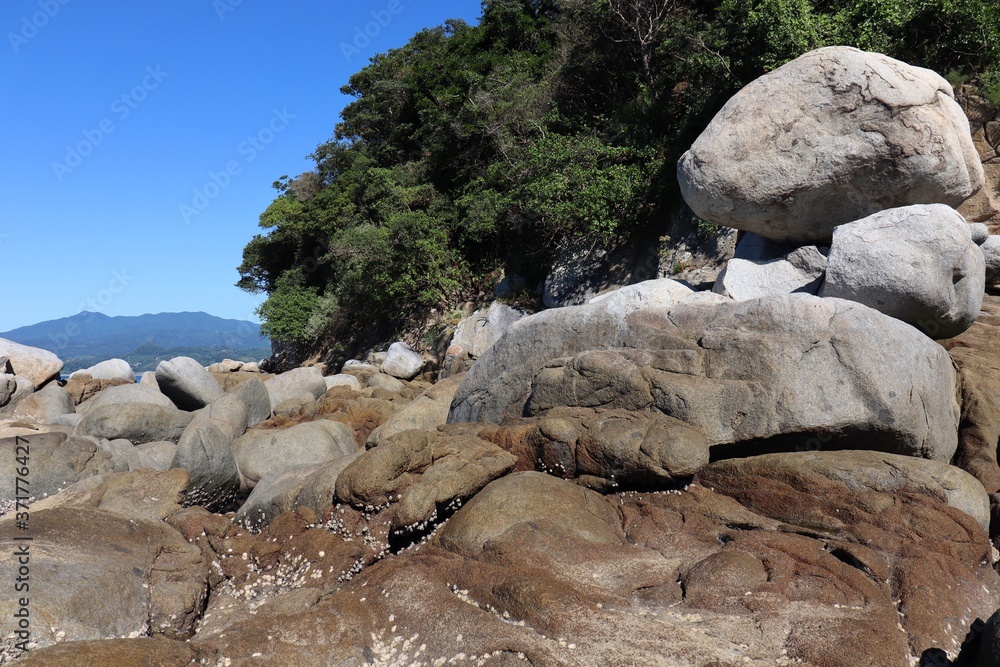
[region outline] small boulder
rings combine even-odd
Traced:
[[[410,380],[420,373],[424,365],[423,356],[403,342],[397,341],[390,346],[385,360],[381,367],[381,372],[403,380]]]
[[[110,440],[126,439],[135,444],[165,440],[176,441],[193,416],[174,407],[169,408],[149,403],[126,403],[124,404],[102,406],[92,410],[81,420],[76,428],[76,433]]]
[[[82,375],[89,375],[92,379],[99,380],[108,380],[117,379],[126,380],[130,382],[135,382],[136,378],[135,374],[130,365],[127,361],[117,358],[104,361],[88,368],[79,370],[70,374],[70,379]]]
[[[18,402],[13,412],[13,418],[29,418],[41,423],[50,423],[55,419],[63,415],[75,413],[75,406],[68,392],[63,388],[54,383],[50,383],[38,391]]]
[[[346,387],[353,391],[359,392],[362,391],[363,387],[359,379],[353,375],[343,373],[324,377],[328,390],[337,387]]]
[[[416,429],[434,432],[438,426],[446,423],[452,400],[464,376],[458,375],[440,381],[425,391],[371,433],[367,440],[367,447],[375,447],[385,438],[403,431]]]
[[[168,361],[163,361],[158,364],[155,374],[155,378],[162,393],[171,399],[178,408],[189,411],[199,409],[224,395],[224,391],[216,379],[197,361],[189,357],[177,357]]]
[[[271,398],[265,382],[257,378],[251,378],[241,383],[230,393],[239,398],[245,405],[247,409],[247,423],[249,429],[272,416]]]

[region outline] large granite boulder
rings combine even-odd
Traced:
[[[63,363],[54,353],[41,349],[20,344],[4,339],[0,339],[0,357],[6,357],[11,374],[22,376],[31,382],[35,388],[40,388],[48,382],[59,377],[59,374],[63,367]],[[6,370],[0,367],[0,372]]]
[[[97,408],[108,406],[114,406],[126,404],[147,404],[159,406],[169,410],[176,409],[174,403],[166,396],[153,387],[146,385],[131,383],[111,386],[104,389],[85,402],[81,404],[78,410],[81,414],[86,414]]]
[[[956,450],[959,418],[954,368],[943,349],[914,328],[855,302],[795,294],[748,301],[716,304],[682,304],[668,308],[642,308],[624,315],[598,304],[547,311],[521,320],[468,372],[453,401],[449,422],[502,420],[543,413],[558,406],[655,410],[679,419],[702,431],[718,456],[734,456],[760,446],[791,448],[817,439],[824,444],[854,442],[854,446],[948,461]]]
[[[182,410],[197,410],[222,397],[224,391],[219,383],[204,366],[190,357],[177,357],[168,361],[161,361],[156,368],[155,378],[161,392],[168,397]]]
[[[89,375],[91,379],[98,380],[107,380],[120,379],[132,382],[136,382],[136,376],[130,364],[125,360],[116,358],[104,361],[88,368],[79,370],[70,374],[70,379],[84,375]]]
[[[983,252],[973,240],[970,226],[958,212],[949,207],[939,204],[911,206],[886,210],[835,228],[822,296],[842,298],[862,303],[917,327],[933,338],[950,338],[966,330],[979,315],[985,288],[985,262]]]
[[[969,123],[955,99],[952,87],[938,74],[877,54],[846,47],[826,47],[806,54],[748,84],[727,103],[678,163],[678,177],[684,198],[699,217],[717,224],[753,232],[777,241],[801,245],[829,240],[836,226],[865,217],[880,210],[914,204],[944,203],[956,207],[983,187],[984,170],[972,140]]]

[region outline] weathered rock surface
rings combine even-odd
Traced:
[[[808,294],[713,305],[683,304],[667,309],[642,309],[622,316],[601,308],[601,304],[547,311],[519,321],[467,374],[453,401],[449,420],[498,422],[563,406],[656,410],[700,429],[712,446],[752,444],[770,440],[769,446],[787,450],[819,437],[825,444],[838,443],[948,461],[955,451],[959,412],[955,397],[955,373],[943,349],[913,328],[862,305],[838,299],[821,299]],[[717,448],[719,457],[760,450]]]
[[[387,421],[372,432],[367,441],[367,447],[375,447],[385,438],[400,432],[413,429],[434,431],[438,426],[446,423],[452,400],[463,378],[461,374],[440,381],[425,391],[402,409],[390,417]]]
[[[86,477],[57,494],[32,504],[31,512],[64,507],[97,509],[124,517],[155,522],[165,520],[181,509],[185,491],[189,482],[188,472],[182,468],[162,472],[143,469],[124,472],[117,472]]]
[[[799,292],[815,294],[820,290],[827,264],[827,259],[816,246],[806,246],[795,248],[774,242],[752,233],[746,233],[736,247],[736,251],[716,280],[713,291],[736,300],[743,300]]]
[[[119,379],[134,383],[136,379],[135,373],[128,362],[122,359],[110,359],[99,363],[88,368],[79,370],[70,374],[70,379],[84,375],[88,375],[91,379],[98,380],[110,380]]]
[[[298,466],[273,474],[266,475],[260,479],[247,499],[237,512],[234,521],[251,531],[258,532],[271,523],[275,518],[300,506],[308,507],[321,516],[332,504],[336,482],[338,475],[362,454],[355,453],[343,456],[328,463]]]
[[[470,436],[449,436],[421,431],[406,431],[384,439],[379,446],[364,453],[342,471],[336,482],[336,496],[339,501],[364,509],[379,508],[398,500],[389,522],[393,531],[420,530],[442,513],[454,510],[490,482],[513,470],[517,458],[492,443]]]
[[[985,280],[988,285],[995,286],[1000,280],[1000,236],[992,235],[980,246],[984,256],[985,266]]]
[[[123,379],[102,380],[92,378],[85,374],[79,375],[74,374],[67,382],[64,388],[70,395],[75,405],[79,405],[108,388],[120,385],[130,385],[134,383]],[[152,388],[157,390],[154,379]],[[143,383],[142,386],[149,387],[149,383]]]
[[[820,476],[843,485],[852,492],[915,493],[938,498],[949,505],[971,516],[986,532],[990,528],[990,501],[982,484],[967,472],[943,462],[869,451],[844,450],[782,453],[719,461],[704,468],[698,477],[705,483],[713,483],[723,476],[728,479],[764,477],[779,480],[787,480]]]
[[[59,377],[59,373],[63,367],[63,363],[56,355],[49,351],[16,343],[5,339],[0,339],[0,357],[7,357],[11,374],[22,376],[31,382],[36,389],[41,387],[50,381]]]
[[[941,205],[919,205],[881,211],[866,218],[837,227],[834,232],[826,278],[820,296],[842,298],[859,302],[917,327],[933,338],[953,337],[968,328],[979,314],[984,292],[985,268],[983,252],[972,240],[970,226],[954,209]]]
[[[353,375],[342,373],[324,377],[326,384],[328,390],[333,388],[342,386],[358,392],[362,391],[363,387],[359,379]]]
[[[7,374],[0,374],[0,418],[6,418],[12,416],[20,402],[31,395],[34,391],[34,384],[28,379],[22,376]]]
[[[70,437],[60,432],[29,432],[24,433],[21,438],[7,437],[0,439],[0,476],[0,510],[11,511],[16,494],[17,470],[22,467],[17,460],[19,456],[25,457],[30,475],[21,477],[30,483],[26,490],[32,498],[41,499],[54,494],[84,478],[112,472],[117,468],[113,458],[90,438]]]
[[[654,412],[576,408],[556,408],[541,418],[519,420],[504,427],[486,428],[478,432],[479,437],[492,441],[518,457],[518,470],[534,469],[570,479],[601,492],[629,489],[664,489],[685,481],[709,462],[709,445],[701,432],[679,420]]]
[[[238,466],[242,487],[251,490],[263,476],[301,465],[326,463],[357,451],[353,432],[346,424],[336,421],[321,419],[280,430],[268,429],[252,429],[233,443],[232,452]]]
[[[328,390],[321,371],[315,367],[307,368],[299,368],[283,373],[264,382],[269,394],[272,410],[285,401],[299,396],[303,394],[309,394],[316,400]]]
[[[699,217],[717,224],[750,231],[780,242],[807,244],[829,240],[835,227],[889,208],[917,204],[941,203],[956,207],[983,187],[983,168],[971,138],[969,124],[948,83],[937,74],[881,55],[846,47],[828,47],[809,52],[747,85],[725,105],[678,163],[678,177],[685,200]]]
[[[136,637],[149,633],[181,638],[191,633],[207,593],[208,565],[197,546],[189,544],[176,530],[163,523],[124,517],[98,510],[65,507],[32,512],[30,557],[32,637],[42,648],[62,638],[68,641]],[[14,595],[0,596],[0,632],[4,637],[13,632],[17,602]],[[0,538],[13,545],[12,538],[21,534],[9,516],[0,521]],[[7,580],[14,581],[18,564],[14,558],[0,559],[0,571]]]
[[[628,242],[609,245],[586,238],[566,240],[557,251],[550,271],[544,281],[542,299],[545,306],[551,308],[583,304],[601,293],[625,286],[632,282],[652,276],[639,276],[638,265],[644,249],[635,242]]]
[[[38,650],[33,650],[17,661],[18,667],[99,667],[111,665],[118,667],[189,667],[198,663],[202,658],[201,654],[185,642],[164,637],[63,642]]]
[[[68,392],[57,384],[51,383],[40,390],[19,401],[13,411],[13,418],[29,418],[42,423],[48,423],[60,416],[75,412],[75,406]]]
[[[166,396],[154,388],[148,385],[131,383],[127,384],[115,385],[104,388],[91,399],[81,404],[78,410],[81,414],[87,414],[96,408],[129,404],[147,404],[159,406],[171,410],[176,409],[174,403]]]
[[[247,409],[247,421],[248,427],[252,427],[271,416],[272,410],[269,392],[264,382],[256,378],[250,378],[232,390],[231,394],[243,401]]]
[[[197,361],[189,357],[177,357],[168,361],[162,361],[157,366],[155,378],[161,392],[172,400],[176,406],[183,410],[197,410],[222,397],[224,392],[218,381]]]
[[[984,486],[989,494],[1000,492],[1000,467],[997,462],[997,444],[1000,440],[1000,360],[997,356],[996,342],[1000,336],[1000,296],[986,295],[983,302],[983,313],[967,331],[952,339],[941,341],[957,367],[960,380],[962,408],[957,450],[954,461],[955,465],[973,474]]]
[[[385,360],[381,365],[381,372],[403,380],[410,380],[420,373],[424,365],[423,356],[404,342],[398,341],[390,344]]]
[[[110,440],[125,439],[137,444],[155,441],[177,441],[192,418],[192,414],[173,407],[168,408],[150,403],[126,403],[99,407],[89,411],[76,428],[76,433]]]

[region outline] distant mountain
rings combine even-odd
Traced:
[[[259,334],[259,324],[247,321],[223,319],[201,312],[168,313],[111,317],[98,313],[84,311],[71,317],[48,321],[0,333],[0,338],[52,351],[66,362],[65,373],[116,357],[129,360],[137,370],[145,370],[158,359],[181,355],[193,356],[203,363],[212,363],[226,357],[246,360],[257,359],[270,354],[270,341]]]

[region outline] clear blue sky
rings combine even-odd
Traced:
[[[243,247],[258,230],[257,218],[277,193],[270,186],[279,176],[299,174],[312,166],[306,156],[331,135],[341,110],[350,101],[338,89],[375,54],[403,45],[415,32],[455,17],[474,24],[482,11],[479,0],[357,0],[350,2],[323,0],[185,0],[178,2],[51,0],[6,0],[0,4],[0,111],[0,261],[4,276],[0,290],[0,331],[94,309],[111,316],[198,310],[228,318],[257,320],[253,312],[261,299],[234,288]]]

